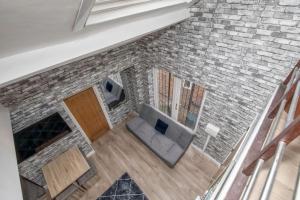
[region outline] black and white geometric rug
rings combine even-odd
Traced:
[[[101,195],[103,196],[97,198],[97,200],[148,200],[148,199],[141,190],[131,177],[127,174],[129,173],[125,173],[105,192]]]

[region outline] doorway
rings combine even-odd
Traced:
[[[92,142],[106,133],[110,128],[103,111],[94,92],[93,87],[83,91],[65,99],[64,101],[66,105],[76,120],[88,137]]]

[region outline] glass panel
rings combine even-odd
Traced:
[[[158,81],[159,105],[159,109],[163,112],[171,116],[172,103],[173,91],[174,76],[170,73],[164,70],[160,69],[158,71]]]
[[[116,82],[121,86],[123,87],[123,85],[120,73],[115,73],[117,74],[112,74],[108,76],[109,78]]]
[[[102,93],[104,97],[104,101],[108,106],[109,110],[112,110],[118,107],[126,100],[124,86],[123,88],[122,77],[120,76],[125,76],[127,75],[122,72],[120,73],[112,74],[107,77],[100,83],[100,87],[102,91]]]
[[[188,126],[189,128],[194,129],[196,125],[202,102],[204,92],[204,88],[200,86],[193,83],[192,83],[191,87],[186,87],[187,85],[186,81],[183,81],[181,89],[181,94],[179,106],[178,121],[184,125]]]

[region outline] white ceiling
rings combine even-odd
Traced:
[[[0,0],[0,87],[10,84],[14,82],[33,75],[62,65],[102,51],[116,47],[135,40],[145,35],[171,25],[182,21],[190,17],[189,6],[192,0],[174,0],[154,1],[150,6],[146,4],[141,8],[136,8],[133,13],[127,16],[84,27],[81,31],[74,32],[73,27],[80,4],[80,0]],[[98,15],[101,20],[104,15]],[[143,13],[135,14],[143,10]]]
[[[54,44],[64,41],[72,35],[79,34],[71,32],[81,0],[0,0],[0,58],[14,54]]]

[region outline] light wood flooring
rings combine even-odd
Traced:
[[[185,154],[173,169],[169,167],[162,161],[141,142],[126,129],[125,124],[126,120],[94,142],[93,146],[96,152],[91,158],[96,165],[98,175],[92,179],[87,183],[88,191],[84,193],[78,191],[69,199],[94,200],[110,187],[123,173],[128,172],[150,200],[195,200],[197,195],[202,195],[207,189],[211,178],[218,169],[217,165],[191,145]]]

